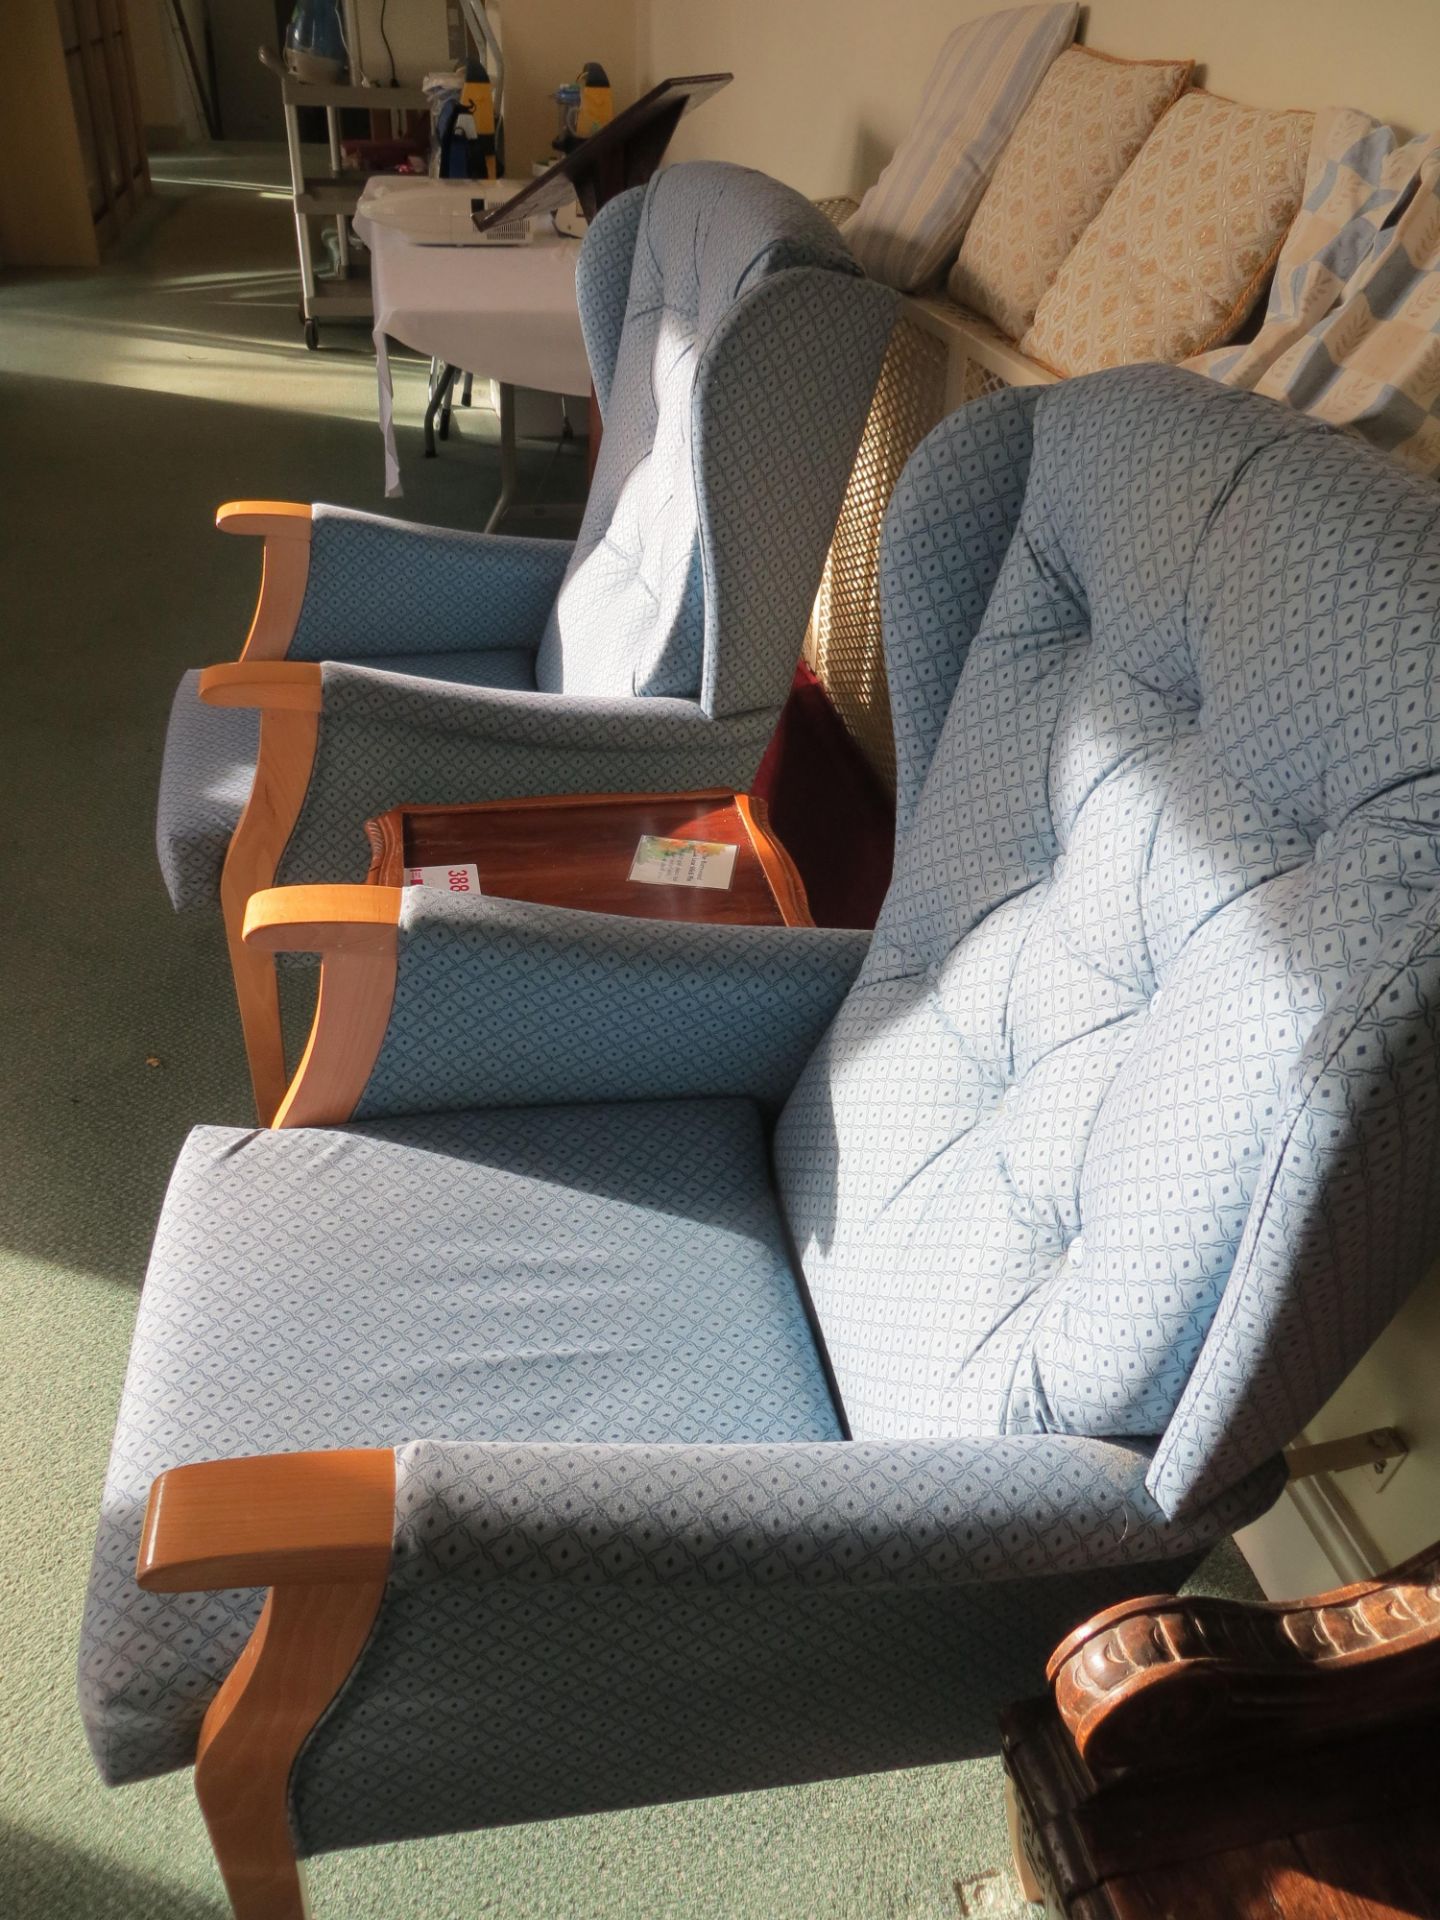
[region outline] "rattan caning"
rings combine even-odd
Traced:
[[[841,509],[807,636],[805,655],[853,738],[892,792],[895,778],[894,748],[882,646],[879,595],[879,546],[885,510],[909,454],[945,411],[946,351],[942,342],[902,317],[892,337]]]
[[[893,793],[895,774],[893,738],[882,645],[879,586],[879,552],[885,512],[903,467],[920,440],[950,409],[1016,384],[1043,383],[1055,377],[1023,357],[992,325],[940,296],[906,302],[889,348],[840,512],[806,641],[805,657],[868,761]],[[853,200],[837,197],[814,202],[837,225],[856,207]]]

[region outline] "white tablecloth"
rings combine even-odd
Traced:
[[[386,495],[401,493],[393,423],[393,391],[387,344],[392,337],[422,354],[498,382],[561,394],[585,394],[591,384],[575,298],[575,264],[580,242],[551,231],[548,222],[538,222],[530,245],[515,247],[417,245],[397,229],[366,217],[378,198],[398,193],[452,194],[474,190],[418,178],[394,176],[368,182],[354,217],[358,233],[371,252],[380,418],[385,445]]]

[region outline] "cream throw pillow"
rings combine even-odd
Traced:
[[[1314,115],[1304,111],[1278,112],[1246,106],[1195,90],[1169,108],[1038,304],[1033,324],[1021,340],[1022,351],[1064,376],[1142,360],[1177,361],[1229,339],[1258,299],[1300,203]]]
[[[1063,263],[1162,117],[1189,82],[1193,61],[1124,61],[1088,48],[1071,47],[1056,59],[1024,112],[972,220],[948,282],[948,294],[959,303],[993,320],[1010,338],[1018,340],[1034,318],[1036,308]]]
[[[991,15],[958,27],[946,42],[927,83],[914,126],[842,231],[857,260],[871,276],[907,293],[933,286],[952,260],[1004,146],[1051,63],[1073,38],[1079,4],[1031,5]]]

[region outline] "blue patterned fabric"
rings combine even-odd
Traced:
[[[157,850],[167,890],[176,911],[216,908],[225,855],[252,787],[259,740],[259,714],[253,710],[210,707],[198,698],[199,670],[184,675],[172,706],[163,761],[157,823]],[[534,692],[534,651],[528,648],[489,648],[473,652],[421,652],[402,656],[372,655],[367,666],[378,675],[402,673],[413,679],[444,678],[451,686]],[[363,879],[367,861],[360,852],[369,846],[358,826],[367,814],[351,814],[352,855],[346,877]]]
[[[304,600],[287,656],[296,660],[372,660],[375,656],[440,655],[501,648],[535,653],[572,551],[568,542],[415,525],[382,516],[317,503],[313,509],[309,569]]]
[[[917,447],[891,500],[882,539],[880,574],[888,686],[895,743],[897,838],[907,832],[972,640],[983,620],[1018,521],[1029,472],[1033,416],[1041,387],[1011,389],[968,411],[965,439],[939,433]]]
[[[601,449],[579,538],[540,648],[536,682],[543,690],[586,697],[653,696],[702,699],[711,714],[778,705],[783,700],[895,311],[894,296],[865,282],[834,226],[794,191],[760,173],[714,162],[664,169],[648,185],[630,245],[631,205],[596,226],[596,252],[633,262]],[[769,674],[735,670],[736,700],[719,706],[701,682],[716,634],[748,656],[758,645]],[[734,620],[714,604],[716,550],[734,561],[725,583],[735,600]],[[738,584],[742,567],[769,622],[762,635]],[[598,299],[585,301],[608,346],[613,320],[598,320]],[[788,518],[776,525],[775,503],[784,502]]]
[[[637,186],[611,199],[590,224],[576,266],[577,305],[596,398],[604,420],[608,414],[615,369],[626,313],[633,261],[645,198],[644,186]]]
[[[715,786],[746,790],[774,729],[775,713],[767,711],[710,721],[693,701],[557,699],[552,695],[471,688],[380,671],[375,663],[326,662],[322,670],[324,710],[309,789],[277,876],[282,883],[356,881],[364,879],[370,854],[361,823],[393,805],[486,800],[575,791],[681,791]]]
[[[1182,1559],[1261,1511],[1281,1484],[1276,1454],[1359,1357],[1433,1256],[1440,1212],[1440,495],[1351,440],[1260,399],[1157,365],[979,403],[938,428],[910,462],[887,521],[884,589],[907,825],[875,936],[655,925],[490,900],[406,897],[393,1017],[361,1111],[393,1119],[310,1133],[194,1135],[166,1201],[106,1496],[81,1669],[90,1726],[110,1778],[184,1763],[201,1710],[243,1640],[256,1595],[142,1600],[129,1574],[145,1485],[175,1458],[377,1441],[400,1447],[394,1559],[375,1635],[294,1769],[292,1814],[303,1851],[954,1757],[992,1743],[995,1707],[1029,1685],[1058,1635],[1098,1604],[1172,1581]],[[773,1142],[774,1203],[760,1115],[791,1089]],[[700,722],[686,703],[654,701],[675,735]],[[348,698],[369,669],[326,667]],[[524,714],[544,695],[485,696]],[[638,702],[613,703],[621,744]]]
[[[357,1112],[362,1117],[427,1110],[567,1101],[745,1095],[775,1107],[784,1098],[854,978],[869,944],[866,932],[655,922],[416,888],[403,896],[396,989],[389,1027]]]
[[[512,1820],[537,1819],[944,1760],[994,1750],[998,1709],[1033,1685],[1058,1637],[1095,1608],[1182,1577],[1189,1558],[1255,1513],[1277,1490],[1274,1474],[1236,1491],[1191,1529],[1168,1527],[1143,1489],[1144,1449],[1032,1438],[980,1445],[880,1446],[826,1443],[581,1446],[417,1443],[398,1456],[395,1558],[376,1633],[347,1687],[298,1760],[293,1786],[295,1822],[303,1852]],[[476,1641],[505,1650],[500,1659],[476,1661]]]
[[[140,1526],[151,1480],[171,1464],[269,1451],[398,1443],[419,1436],[487,1434],[520,1442],[817,1442],[837,1437],[836,1418],[789,1266],[756,1109],[744,1101],[494,1112],[290,1134],[201,1127],[191,1134],[172,1180],[142,1300],[105,1492],[83,1631],[79,1682],[87,1730],[103,1776],[115,1782],[190,1763],[201,1715],[257,1618],[260,1594],[142,1595],[133,1581]]]
[[[677,166],[604,208],[582,247],[576,289],[607,428],[578,545],[425,528],[335,507],[315,507],[307,588],[289,658],[325,661],[323,723],[305,806],[277,877],[288,881],[361,879],[369,859],[362,821],[398,802],[459,802],[564,791],[749,787],[786,695],[895,312],[896,297],[862,278],[833,226],[791,190],[750,170],[706,164]],[[184,868],[186,899],[215,899],[224,824],[189,788],[210,776],[178,760],[165,777],[168,815],[195,850],[161,851],[168,870]],[[460,672],[459,660],[481,650],[533,653],[534,671]],[[567,697],[496,701],[481,688]],[[637,727],[623,710],[647,694]]]
[[[302,1856],[383,1840],[603,1811],[949,1761],[995,1751],[999,1708],[1036,1689],[1048,1653],[1078,1619],[1138,1592],[1171,1588],[1185,1578],[1188,1562],[964,1585],[807,1591],[802,1580],[759,1591],[521,1581],[476,1587],[462,1577],[387,1598],[356,1678],[301,1753],[292,1780],[292,1821]]]
[[[207,707],[198,699],[199,670],[185,673],[175,694],[168,721],[157,810],[156,848],[166,889],[176,911],[212,909],[217,905],[220,873],[231,838],[249,795],[258,751],[259,715],[253,711]]]
[[[934,649],[937,627],[964,664],[859,982],[787,1107],[776,1143],[782,1193],[854,1433],[879,1439],[1034,1433],[1153,1436],[1165,1430],[1204,1356],[1151,1488],[1167,1511],[1212,1495],[1281,1446],[1355,1361],[1423,1266],[1417,1247],[1438,1225],[1430,1145],[1404,1139],[1434,1095],[1436,1048],[1422,1019],[1440,842],[1434,828],[1440,724],[1435,642],[1440,593],[1440,506],[1432,491],[1328,430],[1237,392],[1217,408],[1194,375],[1146,367],[1063,384],[1036,398],[1024,505],[973,639],[965,568],[933,505],[953,489],[972,499],[977,469],[1000,443],[1027,457],[1014,401],[983,402],[938,428],[908,468],[888,520],[886,638],[901,653]],[[1336,1207],[1366,1106],[1366,1071],[1380,1072],[1391,1188],[1416,1228],[1381,1283],[1390,1242]],[[1302,1366],[1290,1331],[1285,1363],[1293,1388],[1246,1428],[1262,1291],[1268,1318],[1308,1327]],[[1378,1069],[1362,1028],[1382,951],[1406,988],[1383,1015],[1412,1077]],[[1312,1320],[1320,1269],[1346,1275],[1346,1322]],[[1356,1046],[1366,1067],[1312,1078],[1310,1051],[1334,1060]],[[1264,1279],[1231,1268],[1258,1236],[1269,1251]],[[1206,1343],[1222,1294],[1229,1346]],[[1362,1306],[1348,1280],[1355,1269],[1377,1275]]]

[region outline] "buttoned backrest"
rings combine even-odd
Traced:
[[[895,309],[894,295],[864,280],[835,228],[797,193],[762,174],[729,165],[694,163],[672,167],[603,208],[582,247],[577,292],[605,428],[580,537],[536,660],[540,690],[597,697],[670,696],[699,700],[710,714],[726,714],[780,704],[788,684]]]
[[[902,836],[894,879],[862,976],[783,1114],[776,1146],[782,1193],[852,1429],[859,1438],[1051,1432],[1162,1437],[1149,1485],[1171,1513],[1210,1497],[1291,1438],[1385,1323],[1440,1237],[1440,652],[1440,493],[1354,441],[1261,400],[1169,368],[1139,367],[977,403],[940,426],[911,459],[886,521],[883,585],[887,651],[897,712]]]

